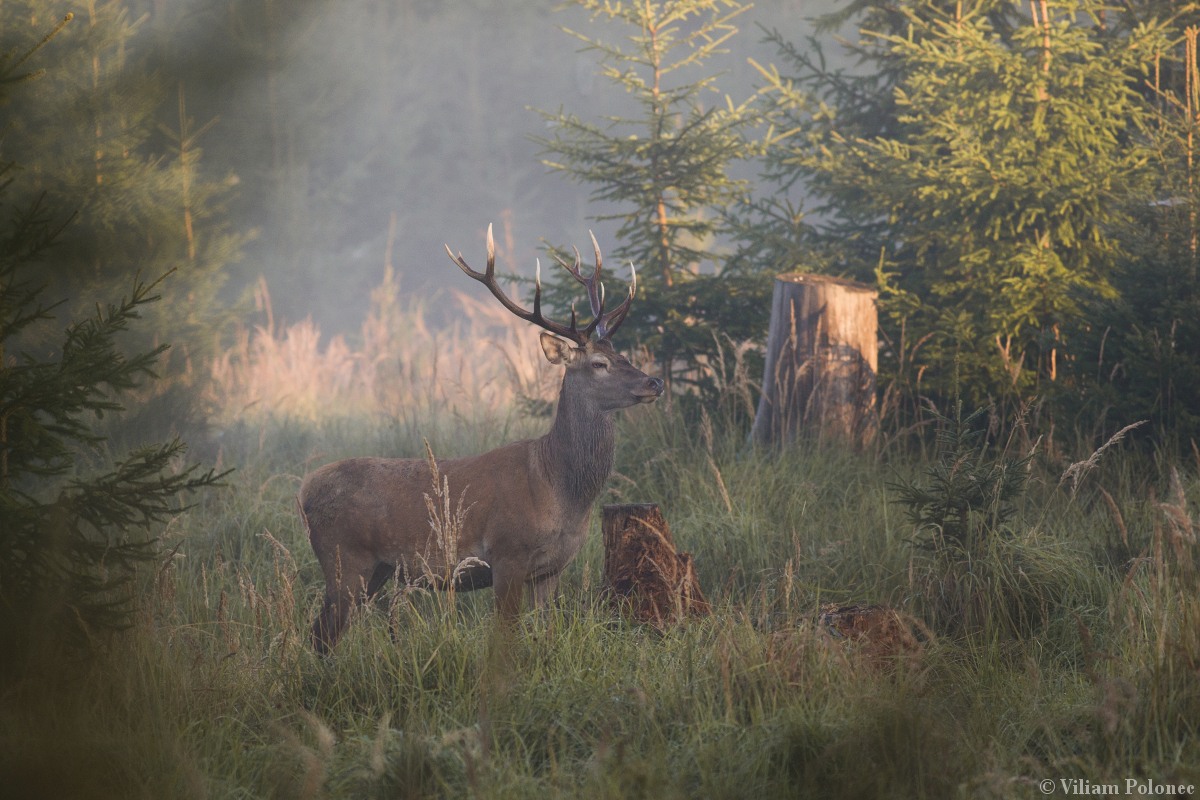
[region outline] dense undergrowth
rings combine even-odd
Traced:
[[[1060,480],[1071,461],[1032,449],[1023,486],[1000,525],[982,519],[978,547],[951,552],[925,548],[895,485],[932,486],[933,464],[804,446],[776,455],[747,447],[743,417],[727,409],[703,414],[681,402],[629,411],[621,420],[618,461],[607,502],[659,502],[682,549],[692,552],[715,614],[663,632],[621,621],[600,600],[602,549],[595,533],[565,576],[563,597],[548,613],[527,615],[511,637],[493,631],[490,590],[454,596],[396,591],[361,613],[331,658],[318,658],[307,644],[307,629],[319,600],[321,580],[296,514],[294,496],[305,470],[351,452],[421,456],[420,425],[380,417],[301,422],[268,418],[227,429],[212,445],[219,464],[238,466],[228,489],[209,493],[164,531],[160,566],[144,575],[144,603],[134,629],[101,643],[95,661],[72,663],[50,641],[13,670],[22,677],[5,688],[0,768],[10,797],[867,797],[1040,796],[1040,780],[1200,782],[1200,547],[1197,543],[1198,464],[1176,464],[1111,448],[1075,481]],[[854,601],[889,604],[924,621],[932,633],[917,655],[883,665],[817,627],[819,605]],[[506,422],[429,419],[441,455],[476,451],[542,429],[545,418],[513,415]],[[1005,454],[970,449],[980,463]]]

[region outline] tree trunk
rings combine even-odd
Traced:
[[[656,504],[603,506],[602,526],[605,555],[605,580],[612,597],[637,620],[659,626],[680,621],[688,615],[706,616],[711,610],[701,590],[690,554],[677,552],[667,523]]]
[[[865,285],[826,276],[792,273],[777,276],[774,289],[762,393],[752,433],[754,440],[761,444],[789,444],[804,432],[821,441],[834,441],[861,449],[872,442],[878,429],[875,388],[878,349],[876,291]]]

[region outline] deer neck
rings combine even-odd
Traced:
[[[552,427],[540,442],[540,452],[548,479],[558,495],[569,506],[580,510],[590,508],[602,490],[613,466],[615,445],[614,424],[611,413],[601,411],[586,398],[570,391],[564,381]]]

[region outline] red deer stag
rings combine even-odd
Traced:
[[[550,432],[539,438],[515,442],[480,455],[436,461],[437,469],[448,481],[451,497],[464,497],[465,514],[455,549],[436,545],[425,498],[432,488],[431,464],[423,459],[352,458],[324,466],[305,478],[298,499],[311,544],[325,576],[325,601],[311,631],[315,649],[325,653],[337,643],[352,607],[375,594],[394,575],[405,581],[422,574],[455,575],[454,587],[465,590],[494,586],[499,617],[510,620],[519,614],[526,586],[536,607],[553,595],[561,572],[577,553],[585,539],[591,510],[611,471],[614,458],[614,410],[655,401],[663,392],[663,381],[648,376],[615,351],[610,340],[627,315],[636,290],[636,272],[624,302],[605,312],[600,250],[592,236],[596,265],[590,277],[583,276],[577,249],[574,266],[556,258],[586,289],[594,318],[580,330],[573,307],[569,326],[543,317],[541,309],[540,265],[531,312],[504,295],[494,275],[494,242],[488,226],[486,271],[477,272],[447,247],[447,253],[466,275],[484,284],[502,305],[515,315],[542,328],[541,346],[548,361],[566,367]],[[456,563],[445,563],[448,549],[466,569],[455,570]]]

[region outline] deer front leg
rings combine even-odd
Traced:
[[[506,624],[513,623],[520,615],[522,608],[525,582],[524,577],[519,570],[512,570],[503,565],[492,565],[492,580],[495,593],[496,611],[499,620]]]
[[[529,583],[531,595],[531,604],[534,609],[544,609],[551,599],[556,596],[559,582],[560,574],[556,573],[551,575],[543,575],[533,578]]]

